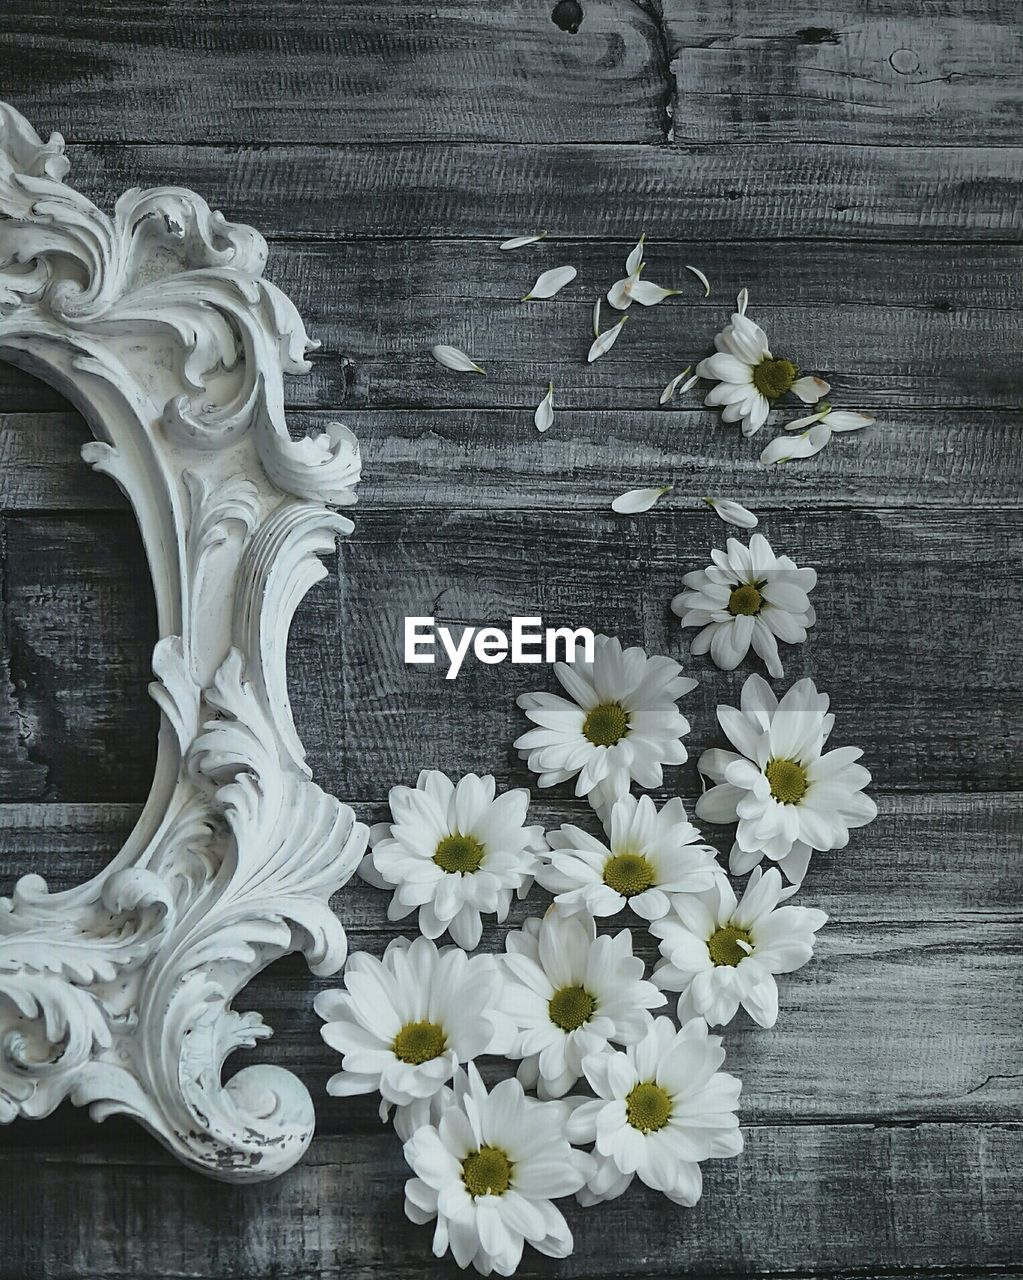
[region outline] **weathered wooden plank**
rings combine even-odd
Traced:
[[[735,146],[671,147],[561,145],[518,147],[485,144],[413,143],[365,148],[341,143],[329,146],[82,145],[70,150],[75,181],[108,209],[127,186],[176,183],[196,189],[233,219],[251,222],[267,235],[294,238],[389,236],[416,239],[450,235],[499,237],[535,227],[582,239],[631,238],[641,229],[660,240],[835,239],[914,241],[1017,241],[1023,166],[1019,147],[793,145],[784,149]]]
[[[949,144],[1016,143],[1021,128],[1019,70],[1023,49],[1016,7],[1011,0],[981,0],[966,4],[957,1],[893,0],[867,6],[844,0],[804,0],[776,5],[744,0],[723,7],[710,0],[663,0],[663,24],[677,84],[673,116],[675,139],[685,142],[736,142],[752,147],[811,141],[891,145],[928,139]]]
[[[679,509],[659,509],[638,520],[621,520],[608,512],[364,511],[352,538],[342,544],[340,581],[318,586],[298,612],[291,646],[290,679],[300,733],[324,785],[351,799],[376,798],[390,783],[412,779],[421,767],[493,770],[504,781],[529,782],[510,745],[525,724],[514,695],[551,682],[546,673],[527,667],[466,665],[455,683],[445,681],[443,665],[409,667],[403,663],[403,617],[433,614],[444,625],[500,623],[515,615],[542,615],[548,625],[588,626],[684,659],[688,646],[667,606],[687,570],[700,565],[728,533],[713,515],[679,489]],[[962,514],[953,510],[799,511],[777,510],[762,526],[775,545],[821,572],[815,600],[820,620],[808,643],[785,652],[787,678],[815,675],[840,714],[836,743],[860,744],[882,788],[1013,790],[1019,783],[1017,747],[1023,724],[1018,634],[1004,589],[1004,566],[1018,561],[1023,534],[1018,521],[996,512],[972,514],[966,538]],[[6,623],[12,642],[23,739],[34,761],[45,763],[54,800],[136,800],[144,796],[152,770],[156,714],[145,693],[153,627],[147,580],[130,515],[113,513],[81,519],[8,517]],[[723,674],[702,659],[690,665],[702,684],[685,701],[693,753],[716,742],[713,705],[736,697],[747,669]],[[677,775],[684,795],[696,792],[692,763]]]
[[[1022,500],[1019,481],[1020,421],[1017,412],[972,410],[901,410],[855,438],[839,441],[811,462],[767,469],[734,431],[720,426],[714,411],[674,407],[658,411],[560,410],[550,434],[538,437],[527,410],[293,410],[288,417],[294,433],[318,432],[340,415],[360,438],[364,469],[357,515],[393,507],[447,509],[471,498],[475,508],[605,510],[614,494],[661,477],[684,477],[687,493],[742,496],[760,512],[811,501],[817,509],[854,506],[877,508],[897,507],[1016,508]],[[84,421],[73,412],[0,414],[0,510],[13,512],[125,510],[127,503],[117,486],[85,466],[79,455],[81,444],[91,437]]]
[[[220,12],[199,0],[164,8],[136,2],[109,8],[11,0],[4,8],[4,36],[20,53],[5,66],[5,94],[40,130],[58,128],[71,140],[226,143],[337,143],[475,139],[523,143],[580,142],[662,142],[666,124],[667,65],[656,21],[640,6],[588,0],[579,32],[565,32],[550,18],[554,0],[506,0],[493,6],[458,0],[383,5],[349,1],[326,9],[314,0],[289,0],[286,10],[271,0],[233,0],[230,40],[225,40]]]
[[[1020,1126],[926,1125],[911,1127],[840,1126],[752,1127],[740,1158],[705,1165],[705,1194],[697,1209],[687,1212],[640,1188],[590,1213],[564,1202],[575,1237],[575,1254],[554,1266],[527,1250],[518,1275],[634,1278],[670,1274],[812,1277],[950,1272],[1007,1275],[1020,1265],[1023,1235],[1018,1207],[1023,1136]],[[401,1199],[406,1167],[394,1136],[382,1131],[373,1135],[316,1140],[306,1160],[284,1179],[243,1188],[208,1183],[180,1169],[148,1145],[113,1156],[105,1150],[68,1154],[21,1147],[0,1154],[7,1192],[0,1202],[0,1229],[6,1245],[0,1276],[14,1280],[30,1275],[62,1280],[84,1275],[116,1280],[145,1276],[150,1280],[273,1275],[278,1280],[369,1280],[455,1274],[449,1260],[437,1264],[430,1256],[431,1229],[411,1227],[402,1217]],[[42,1202],[63,1231],[39,1230],[38,1207]]]

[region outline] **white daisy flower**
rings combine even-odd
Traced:
[[[698,800],[696,816],[717,823],[738,822],[735,843],[748,860],[739,870],[733,855],[732,868],[740,874],[760,862],[762,855],[780,861],[794,854],[796,866],[784,868],[792,880],[800,862],[803,870],[811,849],[827,850],[845,848],[850,829],[867,825],[877,814],[876,804],[861,791],[872,780],[869,772],[857,762],[863,751],[848,746],[822,754],[834,724],[827,695],[819,694],[813,680],[801,679],[779,701],[769,684],[758,675],[748,677],[741,692],[740,709],[718,705],[717,716],[722,728],[740,754],[716,748],[701,755],[697,769],[714,783]]]
[[[700,377],[718,382],[705,399],[706,406],[723,406],[722,419],[725,423],[740,422],[744,436],[754,435],[767,420],[772,404],[790,390],[806,404],[817,403],[831,388],[824,380],[811,376],[799,377],[796,365],[789,360],[772,355],[765,332],[746,315],[742,307],[732,315],[730,324],[715,337],[716,354],[697,364],[696,372]]]
[[[330,1079],[326,1090],[336,1097],[378,1092],[382,1095],[381,1118],[386,1119],[391,1106],[408,1107],[418,1101],[429,1102],[453,1075],[458,1066],[488,1052],[503,1052],[512,1041],[514,1027],[497,1009],[504,978],[497,962],[490,956],[469,957],[458,947],[447,947],[439,951],[433,942],[420,936],[411,942],[404,937],[390,941],[381,960],[365,952],[351,955],[344,974],[344,989],[319,992],[313,1006],[326,1025],[320,1029],[324,1041],[342,1055],[341,1072]]]
[[[564,1133],[569,1109],[566,1104],[528,1099],[516,1079],[502,1080],[488,1093],[475,1068],[470,1066],[467,1079],[458,1081],[452,1102],[445,1107],[437,1123],[421,1126],[404,1145],[404,1157],[415,1174],[405,1185],[405,1213],[417,1225],[435,1221],[433,1252],[439,1259],[449,1250],[460,1269],[472,1265],[482,1275],[511,1275],[520,1262],[525,1242],[549,1257],[566,1258],[574,1248],[571,1230],[552,1200],[578,1192],[593,1169],[592,1157],[571,1147]]]
[[[520,1032],[507,1057],[523,1059],[517,1073],[526,1088],[536,1087],[540,1098],[562,1097],[582,1075],[583,1058],[606,1048],[609,1041],[629,1044],[641,1038],[651,1023],[648,1009],[661,1006],[666,998],[651,982],[645,980],[643,959],[633,955],[631,932],[597,936],[592,917],[580,915],[563,916],[553,906],[542,919],[529,919],[521,931],[512,931],[506,936],[505,983],[501,996],[501,1009]]]
[[[575,794],[587,797],[603,820],[614,801],[628,793],[631,780],[648,789],[659,787],[663,780],[662,766],[684,764],[688,754],[680,739],[689,732],[689,723],[674,704],[676,699],[694,689],[697,682],[681,675],[680,664],[664,656],[648,656],[640,647],[623,648],[618,640],[602,635],[595,637],[594,662],[555,663],[555,674],[571,698],[544,693],[521,694],[516,701],[537,727],[520,736],[514,744],[530,769],[539,775],[538,786],[545,788],[576,777]]]
[[[401,920],[418,910],[419,929],[429,938],[436,938],[447,930],[458,945],[470,951],[478,945],[482,930],[481,913],[494,913],[500,922],[506,918],[514,892],[523,897],[528,892],[538,861],[537,853],[547,850],[541,826],[524,827],[530,792],[520,788],[497,795],[494,776],[466,775],[455,785],[440,771],[423,770],[414,788],[395,786],[388,795],[393,822],[374,825],[370,832],[371,849],[360,864],[359,875],[375,887],[395,890],[387,911],[389,920]]]
[[[673,797],[658,811],[651,798],[626,796],[614,804],[605,826],[607,844],[570,823],[547,835],[553,853],[537,872],[537,881],[554,896],[558,911],[567,916],[581,911],[595,917],[613,916],[629,906],[643,920],[659,919],[669,911],[673,894],[699,892],[710,888],[717,877],[725,875],[716,858],[716,851],[702,840],[699,830],[689,822],[681,798]]]
[[[777,867],[764,873],[758,868],[752,873],[740,902],[725,878],[708,893],[676,899],[673,914],[651,925],[664,957],[655,970],[655,981],[666,990],[679,991],[678,1016],[681,1021],[699,1015],[711,1025],[727,1025],[741,1005],[760,1026],[772,1028],[778,1016],[778,990],[774,974],[792,972],[804,966],[812,957],[816,931],[826,923],[827,914],[817,909],[778,905],[797,891],[796,886],[785,888]]]
[[[709,653],[714,663],[723,670],[732,670],[745,658],[750,647],[763,659],[772,678],[784,675],[777,644],[778,638],[789,644],[802,643],[816,616],[807,594],[816,584],[816,570],[799,568],[788,556],[776,556],[764,535],[753,534],[747,547],[734,537],[727,540],[727,552],[711,549],[712,565],[684,576],[687,590],[675,596],[670,607],[681,619],[681,627],[699,626],[703,629],[693,639],[691,650],[694,656]]]
[[[575,1105],[566,1132],[574,1143],[595,1142],[596,1167],[577,1198],[585,1206],[616,1198],[628,1188],[636,1174],[646,1185],[667,1195],[675,1203],[692,1207],[700,1199],[703,1184],[699,1161],[736,1156],[744,1147],[736,1113],[742,1082],[718,1069],[725,1059],[720,1037],[709,1035],[706,1022],[697,1017],[678,1030],[668,1017],[657,1017],[643,1039],[623,1052],[609,1052],[587,1058],[584,1064],[587,1079],[598,1098]]]

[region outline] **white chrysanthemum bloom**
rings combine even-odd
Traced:
[[[680,797],[672,798],[658,811],[650,796],[638,798],[629,795],[616,802],[605,825],[607,844],[569,823],[547,836],[552,852],[549,860],[537,869],[537,882],[554,895],[557,909],[566,916],[580,911],[595,917],[614,916],[628,906],[645,921],[657,919],[669,912],[672,894],[699,892],[710,888],[718,876],[724,875],[713,848],[702,842],[701,833],[688,819]]]
[[[797,367],[792,361],[772,355],[765,332],[745,314],[743,307],[732,315],[730,324],[715,337],[716,354],[697,364],[696,372],[700,377],[718,382],[705,399],[706,406],[723,406],[722,419],[726,423],[740,422],[744,436],[752,436],[764,425],[774,402],[790,391],[805,403],[812,404],[820,400],[830,388],[827,382],[817,377],[799,377]]]
[[[736,1156],[744,1147],[736,1113],[742,1082],[719,1069],[725,1058],[720,1037],[709,1035],[706,1022],[698,1018],[687,1022],[679,1031],[667,1016],[656,1018],[643,1040],[621,1052],[609,1052],[587,1058],[584,1064],[586,1077],[598,1098],[576,1104],[568,1124],[567,1134],[574,1143],[595,1142],[596,1168],[577,1198],[585,1206],[616,1198],[628,1188],[636,1174],[645,1184],[683,1206],[694,1206],[702,1194],[701,1160]]]
[[[532,771],[539,774],[538,786],[545,788],[576,777],[575,795],[586,796],[603,820],[612,804],[628,793],[631,780],[648,789],[662,785],[662,766],[683,764],[688,756],[681,740],[691,727],[674,702],[696,686],[696,681],[681,675],[681,665],[665,656],[649,656],[638,646],[623,650],[619,640],[600,635],[595,638],[594,662],[555,663],[555,674],[570,698],[544,693],[521,694],[516,701],[537,727],[520,736],[514,744]]]
[[[829,850],[846,847],[850,829],[867,825],[877,814],[876,804],[861,791],[872,779],[868,770],[856,763],[863,751],[849,746],[821,754],[834,723],[827,695],[819,693],[812,679],[801,679],[779,700],[767,682],[757,675],[748,677],[741,692],[740,709],[718,705],[718,722],[739,753],[716,748],[701,755],[697,769],[714,783],[697,801],[696,816],[714,823],[737,823],[736,844],[745,858],[739,861],[733,852],[730,868],[739,875],[757,864],[763,856],[781,862],[795,855],[783,868],[792,881],[801,880],[810,849]]]
[[[378,1092],[382,1095],[381,1118],[386,1119],[391,1106],[402,1108],[433,1098],[460,1066],[487,1052],[503,1052],[513,1040],[514,1027],[498,1010],[503,977],[497,962],[490,956],[469,957],[458,947],[437,948],[431,940],[420,937],[411,942],[404,937],[390,941],[381,960],[365,952],[351,955],[343,979],[345,989],[319,992],[313,1006],[325,1023],[320,1032],[325,1042],[342,1055],[342,1071],[331,1078],[326,1089],[336,1097]]]
[[[609,1042],[631,1043],[642,1037],[651,1022],[648,1010],[665,1004],[663,993],[644,977],[643,959],[633,955],[630,931],[597,937],[592,916],[563,916],[553,906],[542,919],[528,919],[523,929],[506,935],[505,978],[500,1007],[520,1032],[507,1056],[522,1059],[517,1075],[526,1088],[536,1087],[540,1098],[562,1097],[582,1075],[583,1058],[606,1048]]]
[[[506,918],[514,892],[524,897],[531,885],[539,854],[547,849],[541,826],[524,827],[530,792],[520,788],[497,795],[494,776],[466,775],[455,784],[439,771],[423,770],[414,789],[398,785],[390,790],[389,801],[393,822],[374,825],[370,832],[370,849],[358,869],[361,877],[377,888],[395,890],[387,911],[389,920],[401,920],[418,910],[419,929],[431,939],[447,930],[458,945],[472,951],[479,943],[482,930],[481,913],[494,913],[500,922]]]
[[[727,550],[711,549],[712,566],[684,575],[687,590],[675,596],[670,607],[681,619],[681,627],[701,626],[690,647],[694,656],[709,653],[714,663],[723,670],[733,670],[746,656],[750,647],[763,659],[772,678],[784,676],[777,643],[778,639],[790,644],[802,643],[816,616],[807,596],[818,580],[814,569],[798,567],[788,555],[776,555],[764,535],[752,534],[748,547],[732,536],[727,540]]]
[[[683,1021],[697,1015],[712,1025],[728,1024],[741,1005],[760,1026],[773,1027],[778,1015],[778,990],[774,975],[796,971],[812,958],[816,931],[826,923],[827,914],[817,909],[779,905],[797,891],[796,885],[785,888],[777,867],[764,873],[758,868],[752,873],[740,902],[726,879],[706,894],[676,899],[673,914],[651,925],[664,957],[655,970],[655,982],[666,990],[679,991],[678,1018]]]
[[[578,1192],[593,1169],[592,1157],[571,1147],[565,1135],[569,1107],[563,1103],[528,1099],[515,1079],[502,1080],[488,1093],[474,1067],[470,1066],[467,1079],[457,1081],[452,1101],[444,1108],[437,1123],[421,1126],[404,1145],[404,1156],[415,1175],[405,1185],[405,1215],[419,1225],[435,1220],[433,1254],[440,1258],[450,1249],[458,1267],[474,1266],[480,1274],[510,1276],[520,1262],[525,1242],[547,1256],[561,1258],[570,1255],[574,1242],[565,1218],[551,1201]]]

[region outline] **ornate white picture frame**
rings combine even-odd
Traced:
[[[269,1033],[258,1013],[235,1013],[231,1001],[258,971],[285,953],[301,950],[315,974],[333,974],[345,959],[346,938],[327,900],[354,873],[367,833],[349,809],[313,783],[293,724],[286,681],[286,647],[292,615],[350,521],[330,508],[352,504],[360,466],[356,438],[340,423],[315,438],[292,441],[283,416],[283,375],[307,373],[311,343],[294,305],[262,276],[268,247],[255,229],[230,223],[192,191],[170,187],[124,192],[111,218],[63,182],[69,168],[59,133],[44,142],[19,112],[0,102],[0,356],[51,383],[83,413],[97,439],[82,448],[85,460],[117,481],[132,502],[149,562],[159,623],[151,691],[162,712],[156,770],[149,798],[133,833],[100,876],[72,890],[51,894],[39,875],[26,874],[0,904],[0,1120],[47,1115],[66,1097],[99,1119],[122,1112],[145,1124],[178,1158],[208,1175],[238,1182],[276,1177],[301,1157],[313,1134],[314,1112],[308,1092],[293,1074],[272,1065],[249,1066],[222,1083],[226,1055]]]

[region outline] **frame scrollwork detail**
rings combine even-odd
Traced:
[[[248,1065],[224,1084],[222,1066],[229,1053],[270,1033],[259,1014],[234,1012],[231,1002],[254,974],[285,953],[301,951],[316,974],[336,973],[345,959],[346,937],[327,900],[353,874],[368,834],[349,809],[313,783],[292,719],[286,680],[287,639],[293,614],[350,521],[334,509],[352,504],[361,466],[357,440],[341,423],[307,439],[292,440],[284,416],[284,376],[307,373],[312,343],[292,302],[262,276],[268,247],[256,230],[229,222],[192,191],[170,187],[124,192],[111,218],[64,182],[69,167],[59,133],[44,141],[16,110],[0,102],[0,356],[51,383],[83,413],[97,439],[82,448],[85,460],[117,481],[133,505],[149,561],[159,625],[150,690],[162,713],[155,775],[147,803],[127,842],[99,876],[66,892],[50,893],[39,875],[24,875],[0,905],[0,1121],[48,1115],[64,1098],[88,1108],[96,1120],[120,1112],[139,1120],[185,1163],[211,1176],[238,1182],[274,1178],[299,1159],[311,1139],[315,1116],[308,1092],[295,1075],[272,1065]]]

